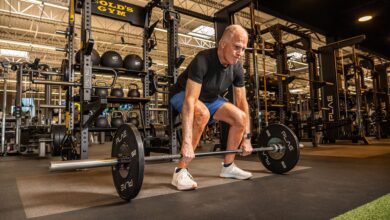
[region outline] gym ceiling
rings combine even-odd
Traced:
[[[282,1],[268,0],[258,0],[260,10],[289,21],[300,25],[327,36],[332,37],[336,40],[340,40],[362,34],[366,34],[366,39],[361,45],[362,49],[390,60],[390,0],[286,0]],[[372,15],[372,20],[365,22],[358,22],[358,18],[367,15]]]
[[[326,40],[324,36],[332,36],[337,40],[347,38],[365,33],[367,38],[362,45],[366,56],[376,54],[386,60],[375,58],[375,63],[386,62],[390,57],[390,24],[389,11],[389,1],[381,0],[338,0],[293,0],[278,1],[270,0],[264,0],[256,2],[261,10],[256,12],[256,21],[260,23],[262,29],[278,24],[285,25],[310,34],[313,40],[313,49],[325,45]],[[42,63],[48,64],[52,67],[58,67],[65,56],[63,52],[54,51],[54,48],[64,48],[66,44],[65,36],[56,34],[55,30],[65,30],[68,22],[68,10],[69,0],[44,0],[42,4],[42,0],[0,0],[0,48],[25,51],[30,54],[25,61],[32,62],[36,58],[40,58]],[[101,17],[96,16],[92,18],[94,43],[101,56],[107,50],[117,50],[123,57],[131,53],[142,55],[142,29],[134,27],[127,23]],[[185,15],[181,15],[179,34],[180,51],[186,58],[179,71],[182,72],[197,52],[215,45],[213,38],[205,39],[193,38],[188,33],[201,25],[213,27],[213,23]],[[176,6],[212,17],[217,11],[234,2],[230,0],[175,0]],[[153,68],[159,74],[164,74],[167,67],[166,33],[160,20],[155,32],[158,45],[150,53],[154,63]],[[294,60],[292,74],[307,78],[307,64]],[[249,9],[245,9],[235,15],[236,22],[250,28]],[[266,73],[271,74],[276,71],[275,66],[275,60],[267,57],[266,62]],[[358,17],[367,13],[371,14],[373,19],[364,23],[357,22]],[[154,9],[152,17],[152,23],[162,18],[162,13],[160,9]],[[142,6],[146,6],[147,0],[122,0],[122,1]],[[293,88],[299,88],[306,87],[307,82],[300,82],[298,80],[293,83]],[[285,41],[293,40],[294,36],[287,34],[283,36]],[[273,42],[272,36],[265,35],[264,39],[268,42]],[[76,39],[76,49],[80,46],[79,35]],[[24,61],[19,58],[7,58],[12,61]],[[80,17],[76,15],[76,23],[80,24]],[[288,48],[289,52],[295,52],[295,48]],[[76,28],[76,33],[79,33],[79,24]],[[13,84],[8,88],[13,89]],[[6,58],[0,55],[0,59]]]

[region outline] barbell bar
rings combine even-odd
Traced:
[[[144,157],[144,147],[141,135],[136,127],[131,124],[123,124],[117,130],[113,139],[111,158],[102,160],[67,161],[63,162],[51,162],[49,169],[52,171],[62,171],[91,168],[104,167],[111,166],[114,185],[120,197],[125,200],[129,201],[137,196],[142,186],[144,174],[144,167],[145,161],[151,161],[171,159],[181,159],[181,154]],[[257,138],[257,144],[258,148],[254,148],[252,152],[258,152],[258,156],[264,167],[274,173],[280,174],[285,173],[293,169],[299,160],[299,143],[295,134],[287,126],[280,124],[271,124],[262,131]],[[241,149],[233,150],[210,152],[196,153],[194,157],[200,157],[216,155],[242,153]]]
[[[112,166],[118,165],[119,161],[118,158],[109,158],[101,160],[93,160],[75,161],[55,162],[51,162],[49,168],[50,171],[65,171],[83,169],[103,167]],[[219,155],[232,154],[238,154],[242,153],[242,149],[232,150],[221,151],[209,152],[195,153],[195,157],[202,157]],[[177,154],[173,155],[168,155],[154,156],[144,157],[144,161],[151,161],[168,160],[181,159],[183,155]],[[275,144],[271,147],[253,148],[252,152],[271,151],[279,152],[285,149],[282,145]]]

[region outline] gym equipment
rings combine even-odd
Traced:
[[[140,97],[140,94],[139,89],[137,84],[131,83],[133,84],[129,84],[129,87],[127,96],[130,97]]]
[[[124,124],[118,128],[113,140],[111,159],[59,162],[50,162],[50,171],[59,171],[81,169],[100,167],[111,166],[114,184],[119,195],[122,199],[129,201],[137,196],[142,186],[144,173],[144,165],[145,161],[152,161],[176,159],[180,159],[182,155],[168,155],[144,157],[144,150],[143,141],[137,128],[131,124]],[[299,159],[299,143],[297,138],[293,132],[286,126],[281,124],[272,124],[260,134],[258,140],[259,148],[254,148],[252,152],[260,152],[259,158],[264,160],[265,167],[272,172],[280,174],[290,171],[297,163]],[[242,153],[242,150],[228,150],[222,151],[199,153],[195,153],[195,157]]]
[[[335,84],[331,82],[322,81],[312,80],[300,77],[295,76],[291,76],[287,75],[274,73],[273,75],[283,77],[287,77],[287,81],[291,82],[296,79],[297,80],[302,80],[315,83],[319,87],[328,86],[332,86]]]
[[[295,135],[287,126],[278,124],[271,124],[262,132],[258,138],[258,146],[270,146],[275,145],[284,146],[286,150],[277,152],[275,151],[264,151],[258,154],[260,160],[265,167],[269,170],[274,173],[281,174],[290,171],[297,163],[299,159],[299,144],[297,140],[294,144],[294,141],[298,139]],[[298,143],[298,147],[294,146]]]
[[[52,108],[52,112],[53,116],[58,116],[59,114],[59,109],[58,108],[54,108],[53,110]]]
[[[153,137],[161,138],[165,138],[167,136],[166,131],[166,126],[162,124],[155,123],[150,125],[151,127],[151,133]]]
[[[142,71],[143,67],[143,61],[141,57],[135,54],[130,54],[126,56],[123,62],[123,67],[129,70]]]
[[[123,113],[119,111],[114,111],[112,114],[111,122],[111,126],[115,128],[119,128],[123,123],[124,125]]]
[[[124,97],[124,93],[122,85],[118,84],[121,87],[114,87],[111,89],[110,96],[120,97]]]
[[[106,97],[108,96],[108,92],[107,83],[103,81],[96,81],[95,83],[95,87],[94,92],[96,96],[102,97]],[[99,87],[98,85],[100,84],[104,86],[103,87]]]
[[[61,146],[64,140],[65,135],[67,130],[65,125],[52,125],[51,128],[51,137],[53,141],[52,144],[52,148],[51,152],[52,156],[60,156],[61,152]]]
[[[104,66],[114,68],[118,68],[122,67],[123,62],[122,58],[120,54],[114,51],[107,51],[102,55],[101,60],[101,65]]]
[[[63,81],[68,82],[69,82],[69,73],[70,75],[68,66],[69,64],[69,60],[67,59],[63,59],[61,65],[61,72],[63,75],[62,74]]]
[[[102,115],[101,115],[96,119],[95,124],[95,126],[101,128],[108,128],[109,126],[108,120],[107,120],[106,116]]]
[[[101,58],[99,53],[94,49],[92,49],[91,56],[92,64],[95,65],[99,65],[101,61]],[[81,50],[78,50],[75,56],[76,63],[79,64],[80,64],[81,56]]]
[[[139,125],[139,117],[137,113],[136,112],[132,112],[131,111],[130,116],[127,121],[127,122],[132,124],[136,127],[140,126]]]

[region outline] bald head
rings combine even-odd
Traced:
[[[218,56],[220,61],[222,65],[229,65],[236,64],[243,54],[247,45],[248,41],[248,34],[246,30],[242,26],[238,25],[229,25],[225,30],[219,42],[218,47]]]
[[[248,35],[247,31],[240,25],[234,24],[233,25],[229,25],[224,31],[222,36],[220,40],[220,42],[224,41],[225,42],[230,42],[233,38],[235,35],[239,35],[244,37],[247,39],[248,39]]]

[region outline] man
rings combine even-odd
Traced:
[[[225,30],[220,40],[218,48],[209,49],[199,52],[186,69],[178,78],[177,83],[171,88],[171,103],[175,110],[182,113],[182,125],[183,139],[181,147],[182,158],[174,172],[172,183],[179,190],[189,190],[194,189],[198,186],[187,169],[190,162],[195,156],[194,151],[207,124],[211,124],[216,120],[223,121],[230,125],[229,136],[227,142],[227,150],[233,150],[241,147],[243,151],[242,155],[246,156],[250,154],[252,150],[250,138],[250,122],[248,106],[244,84],[243,68],[239,60],[243,54],[248,41],[248,34],[244,28],[238,25],[230,25]],[[241,170],[234,163],[235,154],[226,154],[224,160],[220,176],[225,178],[248,179],[252,177],[252,173]],[[220,95],[224,93],[233,84],[236,106],[226,101]]]

